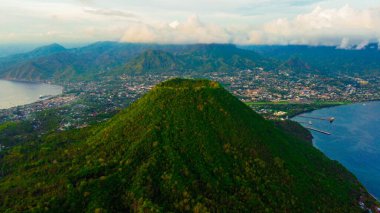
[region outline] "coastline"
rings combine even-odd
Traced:
[[[344,104],[328,105],[322,106],[316,109],[312,109],[303,111],[298,113],[296,113],[293,115],[289,116],[289,120],[291,120],[296,117],[303,114],[312,112],[318,110],[322,109],[335,107],[348,105],[358,103],[360,102],[353,102],[351,103]]]
[[[34,81],[36,80],[32,81],[26,80],[14,79],[0,78],[0,81],[5,81],[17,83],[32,84],[45,84],[55,86],[59,86],[63,88],[63,85],[60,85],[54,82],[44,80],[38,81]]]
[[[7,78],[0,78],[0,80],[7,81],[9,81],[19,83],[26,83],[37,84],[42,83],[49,84],[48,82],[44,81],[35,81],[23,80],[19,79]]]
[[[327,108],[331,108],[335,107],[351,105],[356,104],[361,104],[375,102],[380,102],[380,99],[375,99],[371,100],[362,101],[354,102],[348,102],[344,104],[327,105],[320,105],[322,106],[316,109],[314,109],[306,110],[298,113],[292,114],[294,115],[289,116],[289,120],[290,120],[298,116],[303,114],[312,112],[318,110]]]
[[[362,101],[354,102],[345,104],[329,106],[324,106],[317,109],[310,110],[306,110],[302,112],[296,114],[289,117],[289,120],[291,120],[298,123],[298,121],[294,120],[293,119],[300,115],[307,113],[310,113],[314,111],[324,109],[343,106],[353,105],[358,104],[362,104],[376,102],[380,102],[380,99],[373,99],[375,100]],[[359,180],[358,180],[359,182],[364,188],[372,197],[374,199],[378,202],[380,202],[380,198],[377,197],[372,194],[373,193],[368,192],[368,190],[364,185],[363,186]],[[314,145],[314,137],[312,138],[313,144],[312,142],[313,147],[314,147],[319,150],[330,159],[332,159],[328,156],[321,150]],[[356,175],[349,170],[344,166],[348,171],[354,175],[356,179],[358,179]],[[313,132],[309,130],[309,129],[303,128],[310,132],[311,135],[312,133]],[[299,124],[302,126],[300,123]],[[339,160],[338,162],[340,163]]]
[[[43,101],[58,97],[64,94],[62,93],[58,95],[53,95],[50,97],[46,99],[40,99],[30,103],[18,105],[6,108],[0,108],[0,112],[3,111],[9,110],[13,110],[20,107],[26,107],[30,105],[36,104]]]
[[[0,111],[9,110],[15,109],[19,107],[23,107],[34,104],[38,103],[38,102],[46,100],[46,99],[42,99],[38,96],[42,95],[45,96],[49,96],[49,98],[47,99],[53,98],[60,96],[64,94],[65,90],[64,86],[55,84],[53,84],[50,82],[39,82],[21,81],[17,81],[4,79],[0,79],[1,82],[5,82],[5,84],[7,84],[6,82],[12,82],[10,83],[29,85],[33,85],[37,87],[42,86],[38,89],[40,90],[44,90],[41,88],[46,87],[50,87],[50,90],[49,88],[45,89],[47,91],[39,93],[35,92],[37,93],[27,97],[32,99],[34,100],[26,101],[23,103],[17,103],[17,101],[11,100],[5,100],[5,104],[4,106],[0,106]],[[8,86],[5,86],[5,89],[12,89],[12,87],[17,87],[13,85],[8,88]],[[49,94],[51,90],[56,90],[53,94]],[[20,92],[22,93],[16,93],[16,97],[17,95],[18,94],[25,94],[25,92]]]

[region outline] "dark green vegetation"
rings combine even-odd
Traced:
[[[311,145],[313,137],[311,133],[301,125],[298,123],[294,121],[290,120],[283,120],[285,121],[275,120],[277,121],[273,121],[275,125],[275,126],[279,128],[285,132],[290,135],[292,135],[304,141],[308,141]]]
[[[49,134],[39,139],[5,151],[0,162],[0,212],[28,211],[33,212],[126,212],[130,211],[149,212],[214,212],[218,211],[236,212],[361,212],[358,203],[360,197],[369,206],[373,205],[374,201],[351,174],[339,164],[328,159],[308,143],[286,133],[275,127],[273,123],[265,120],[229,93],[217,83],[205,80],[187,80],[175,79],[160,84],[139,100],[104,124],[84,129]]]
[[[0,125],[0,144],[7,147],[10,147],[37,139],[40,134],[46,134],[50,132],[55,130],[59,125],[61,118],[55,114],[55,110],[44,110],[46,111],[36,113],[35,118],[31,120],[22,121],[14,122],[7,122]]]

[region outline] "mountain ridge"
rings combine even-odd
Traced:
[[[380,71],[380,51],[377,43],[370,43],[360,49],[354,49],[358,46],[351,47],[353,48],[344,49],[334,46],[319,46],[297,45],[272,45],[242,46],[241,48],[252,50],[266,57],[270,57],[280,61],[287,61],[293,58],[297,58],[307,64],[318,74],[330,75],[345,74],[378,74]]]
[[[156,73],[169,72],[180,72],[184,73],[189,72],[196,72],[200,73],[207,72],[232,72],[261,66],[265,67],[269,67],[269,63],[274,63],[276,62],[264,58],[252,51],[243,50],[238,48],[234,45],[228,44],[212,44],[202,45],[191,45],[184,49],[176,50],[147,50],[129,62],[125,68],[121,68],[118,73],[123,72],[131,74]]]
[[[96,78],[100,76],[108,76],[118,74],[135,74],[173,72],[233,72],[237,70],[251,69],[255,67],[262,67],[269,71],[276,71],[284,69],[301,73],[313,73],[326,75],[372,73],[380,73],[380,52],[377,44],[369,44],[361,50],[339,49],[335,47],[321,46],[290,45],[286,46],[238,46],[231,44],[208,44],[174,45],[145,44],[110,42],[98,42],[86,46],[70,49],[66,49],[58,44],[54,44],[39,48],[27,53],[0,58],[0,78],[29,81],[72,81]],[[151,50],[160,51],[165,55],[157,56],[160,54],[145,54]],[[153,62],[144,70],[144,62]],[[162,57],[167,61],[162,64],[157,58]],[[50,66],[45,61],[55,61]],[[294,59],[298,59],[298,64],[293,64]]]
[[[71,49],[61,49],[55,44],[44,47],[38,48],[33,52],[22,54],[22,57],[14,56],[0,58],[0,77],[8,79],[29,81],[44,80],[62,80],[66,81],[75,80],[86,78],[90,79],[99,75],[104,76],[125,73],[139,73],[154,72],[158,73],[175,71],[186,72],[235,71],[233,70],[244,69],[261,63],[264,59],[251,51],[238,49],[235,45],[217,44],[174,45],[139,44],[111,42],[98,42],[84,47]],[[54,63],[46,65],[46,61],[53,61]],[[145,63],[150,62],[151,63],[148,68]],[[161,63],[160,59],[169,60]],[[49,50],[53,52],[48,54]],[[40,53],[35,55],[36,51]]]

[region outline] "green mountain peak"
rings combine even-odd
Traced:
[[[156,86],[155,88],[158,89],[163,88],[182,89],[198,89],[207,88],[211,89],[212,88],[217,89],[222,87],[218,82],[207,80],[197,80],[187,79],[175,78],[161,83]]]
[[[257,114],[222,87],[219,83],[206,80],[171,79],[158,85],[140,99],[104,124],[85,129],[49,135],[36,142],[9,150],[0,162],[2,170],[0,182],[0,212],[11,209],[16,211],[81,212],[221,212],[340,212],[345,211],[360,212],[359,199],[370,206],[374,201],[352,175],[339,164],[328,159],[308,143],[288,135]]]

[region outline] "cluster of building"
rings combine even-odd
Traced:
[[[380,77],[372,76],[365,79],[352,77],[345,75],[334,77],[330,77],[314,74],[291,74],[287,72],[277,72],[273,71],[267,72],[259,68],[251,70],[245,70],[235,73],[205,74],[205,77],[221,82],[232,92],[242,100],[246,102],[274,102],[287,101],[291,103],[308,103],[318,101],[338,101],[355,102],[380,99],[379,87],[380,85]]]
[[[47,109],[52,109],[61,107],[73,102],[79,98],[75,95],[71,94],[65,94],[57,96],[48,98],[48,99],[41,100],[32,104],[19,106],[8,109],[4,109],[0,110],[0,124],[7,121],[13,121],[24,120],[30,118],[30,116],[38,112],[41,112]]]
[[[257,102],[268,102],[273,103],[284,102],[290,104],[288,109],[295,103],[309,104],[318,101],[336,101],[355,102],[371,100],[380,100],[380,77],[376,76],[356,77],[344,75],[335,77],[330,77],[314,74],[293,73],[286,71],[266,71],[259,67],[236,72],[224,73],[195,73],[184,76],[179,73],[159,74],[149,74],[138,76],[123,75],[116,77],[105,77],[99,80],[78,82],[64,83],[64,94],[27,105],[4,110],[0,110],[0,124],[7,121],[13,121],[31,119],[39,112],[48,109],[54,109],[62,121],[59,126],[60,130],[71,128],[81,128],[95,122],[99,122],[107,119],[143,95],[155,85],[170,78],[178,77],[206,78],[220,82],[231,92],[241,100],[248,103]],[[265,107],[253,108],[260,113],[265,115],[269,113],[275,117],[285,116],[287,112],[272,109],[263,103]]]
[[[8,121],[37,120],[36,116],[39,116],[39,112],[50,109],[54,109],[54,115],[61,120],[58,130],[63,130],[73,128],[82,128],[94,123],[106,120],[120,110],[124,108],[150,90],[153,86],[173,76],[150,76],[150,75],[134,77],[123,75],[116,79],[112,78],[105,78],[98,81],[80,82],[74,82],[66,83],[62,85],[65,89],[62,95],[43,100],[27,105],[14,107],[9,109],[0,110],[0,124]]]

